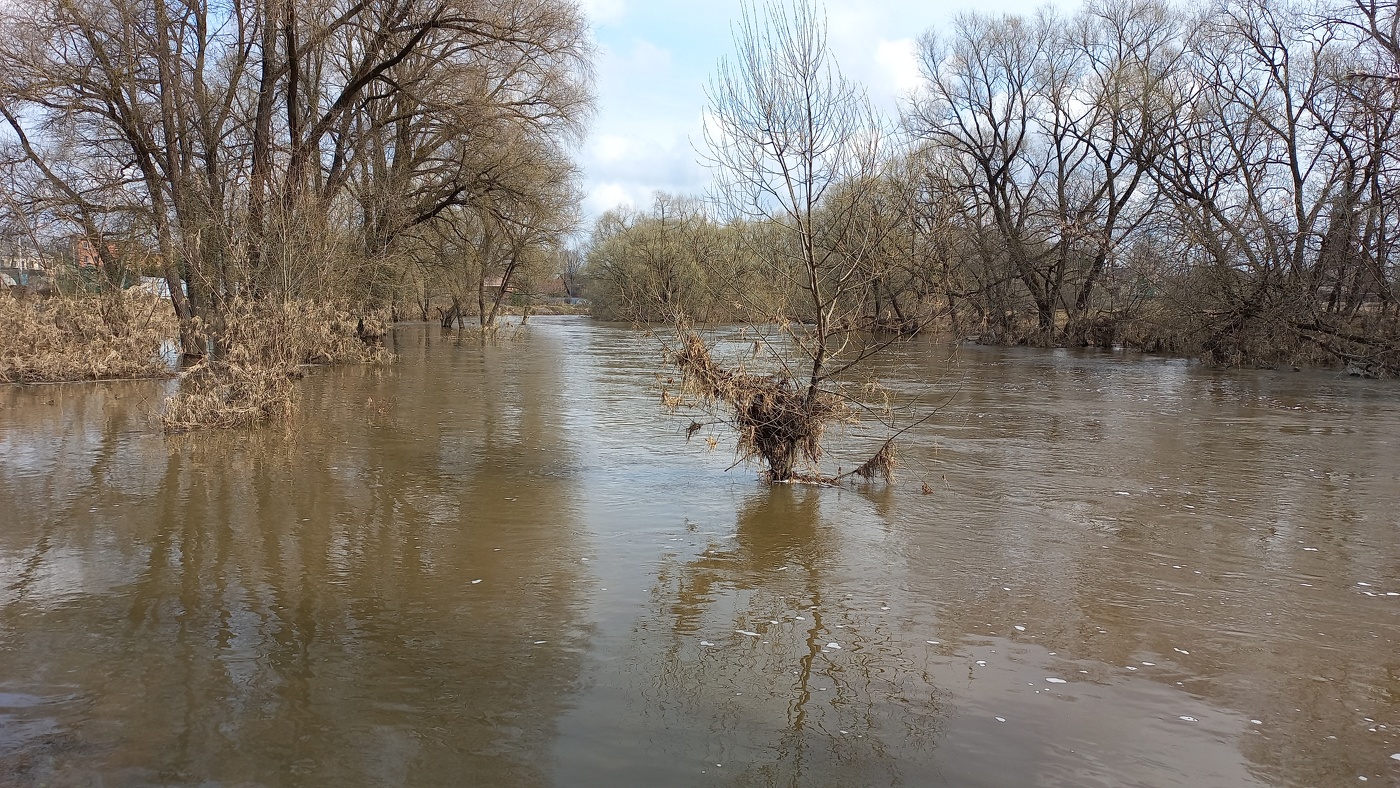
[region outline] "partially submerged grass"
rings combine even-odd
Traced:
[[[331,304],[306,301],[269,302],[237,301],[226,312],[221,330],[208,332],[214,341],[215,354],[182,372],[179,392],[167,399],[160,418],[167,433],[206,428],[238,428],[287,417],[294,410],[294,384],[305,365],[384,361],[388,354],[378,342],[389,330],[386,313],[361,317]]]
[[[852,473],[868,481],[878,477],[882,478],[887,482],[892,482],[894,471],[898,464],[896,445],[893,441],[886,441],[876,453],[864,463],[856,468]]]
[[[470,340],[486,344],[497,345],[503,342],[513,342],[524,338],[528,331],[528,324],[499,321],[485,326],[477,324],[468,324],[459,328],[445,329],[453,332],[454,336],[461,340]]]
[[[173,373],[170,367],[160,356],[162,342],[175,333],[173,314],[165,302],[152,296],[133,296],[122,293],[94,295],[16,298],[0,291],[0,381],[14,383],[45,383],[88,380],[167,377]]]
[[[181,432],[204,428],[239,428],[288,417],[293,409],[293,383],[299,375],[296,367],[278,367],[256,364],[204,361],[182,372],[180,391],[166,400],[161,420],[166,432]]]

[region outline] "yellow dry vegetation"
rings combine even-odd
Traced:
[[[240,299],[229,305],[219,329],[207,332],[216,339],[216,353],[182,372],[179,392],[167,399],[161,417],[166,432],[178,432],[204,428],[238,428],[287,417],[294,408],[294,385],[306,365],[387,361],[387,352],[376,340],[388,332],[388,313],[359,316],[337,305],[309,300],[259,301]]]
[[[68,295],[18,298],[0,292],[0,381],[12,383],[43,383],[91,380],[162,377],[173,374],[169,365],[159,357],[162,341],[175,334],[174,317],[165,301],[152,296],[115,293],[100,295]]]

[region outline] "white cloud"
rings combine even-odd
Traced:
[[[595,217],[611,209],[619,207],[634,207],[640,202],[633,193],[634,189],[620,183],[604,183],[595,185],[590,191],[585,200],[585,208],[588,213]]]
[[[917,43],[912,37],[895,40],[880,40],[875,43],[874,61],[884,72],[884,82],[899,95],[907,95],[920,87],[922,80],[917,52]]]
[[[592,144],[592,154],[598,162],[617,162],[625,159],[632,148],[632,141],[626,137],[613,135],[600,135]]]
[[[581,6],[591,23],[595,25],[609,25],[621,23],[626,16],[626,5],[625,0],[582,0]]]
[[[697,146],[703,149],[704,88],[718,58],[732,50],[730,21],[739,18],[739,0],[675,0],[627,3],[623,0],[583,0],[583,6],[593,21],[599,44],[597,67],[598,115],[580,162],[585,174],[585,210],[590,218],[618,205],[646,207],[656,191],[702,195],[711,183],[711,172],[698,162]],[[901,101],[920,85],[916,38],[934,25],[945,26],[958,11],[973,8],[990,13],[1031,13],[1043,0],[964,0],[948,4],[910,3],[905,0],[826,0],[830,46],[845,76],[865,86],[876,109],[892,120],[899,114]]]
[[[671,70],[672,62],[672,56],[670,51],[657,45],[646,39],[639,39],[633,42],[633,46],[625,66],[633,71],[632,76],[638,76],[645,80],[665,79]]]
[[[586,173],[587,210],[591,216],[618,205],[643,206],[650,203],[652,194],[657,191],[687,194],[701,194],[709,184],[709,172],[696,162],[696,155],[683,131],[665,122],[656,125],[634,129],[628,134],[599,134],[585,153],[583,165]]]
[[[648,205],[655,190],[692,194],[705,190],[709,177],[696,164],[689,137],[699,134],[694,122],[704,97],[686,78],[690,74],[678,74],[673,52],[645,38],[636,37],[623,41],[603,44],[598,65],[599,114],[581,160],[585,175],[585,212],[591,217],[619,205],[640,206]]]

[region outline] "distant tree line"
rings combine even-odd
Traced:
[[[576,171],[569,155],[591,110],[590,40],[579,8],[566,0],[37,0],[5,4],[0,15],[0,223],[40,238],[90,238],[101,255],[137,244],[150,252],[169,288],[187,356],[202,356],[235,302],[329,300],[363,310],[415,302],[426,316],[431,293],[450,292],[454,304],[475,303],[486,321],[513,277],[552,264],[577,217]]]
[[[819,319],[802,290],[824,281],[840,284],[842,328],[908,334],[935,325],[991,342],[1043,345],[1116,345],[1199,356],[1219,365],[1337,364],[1374,377],[1400,375],[1400,258],[1396,257],[1400,188],[1400,13],[1394,3],[1222,0],[1201,11],[1154,0],[1094,0],[1069,17],[1046,10],[1032,17],[968,14],[920,39],[923,86],[907,103],[897,130],[842,121],[849,134],[883,138],[876,158],[847,167],[794,213],[777,210],[782,194],[735,201],[731,180],[713,209],[689,199],[663,196],[646,212],[613,212],[599,219],[587,257],[588,288],[600,316],[653,321],[678,313],[713,321],[766,315],[809,321]],[[730,129],[710,143],[724,173],[743,172],[742,149]],[[770,233],[775,221],[797,232]]]

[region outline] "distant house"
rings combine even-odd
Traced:
[[[72,247],[75,265],[81,269],[97,269],[103,267],[102,257],[96,244],[91,240],[85,237],[73,238]],[[117,252],[115,244],[107,243],[107,249],[110,255],[115,256]]]
[[[562,274],[556,274],[539,284],[538,288],[532,291],[529,284],[522,285],[519,280],[513,279],[506,289],[506,294],[513,296],[525,293],[534,297],[547,299],[552,301],[569,299],[572,295]],[[488,298],[495,298],[502,288],[502,277],[488,277],[483,284]]]
[[[36,253],[27,252],[0,257],[0,269],[31,272],[42,272],[46,270],[47,266],[43,258]]]
[[[544,282],[540,288],[539,295],[549,298],[568,298],[571,294],[562,274],[556,274]]]
[[[137,243],[126,241],[111,241],[105,243],[106,259],[120,261],[124,282],[131,282],[130,275],[141,276],[148,273],[157,272],[163,268],[162,257]],[[71,247],[73,262],[77,269],[91,271],[105,268],[100,248],[92,239],[84,236],[75,236],[71,241]]]
[[[24,251],[17,253],[0,256],[0,273],[6,277],[5,285],[10,286],[31,284],[31,280],[42,281],[48,271],[48,262],[36,252]]]

